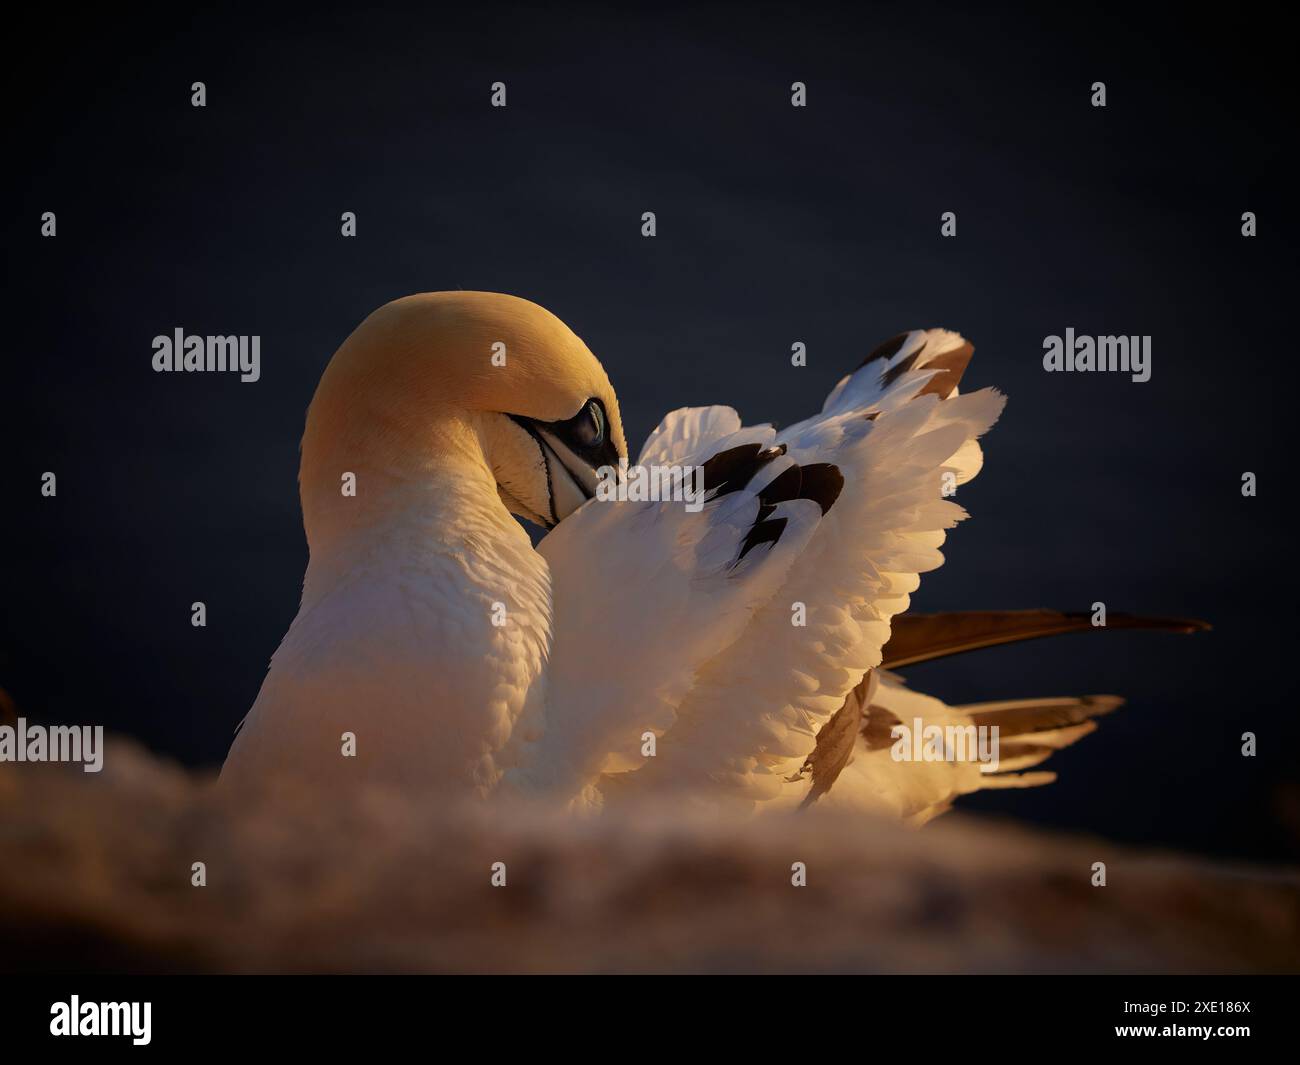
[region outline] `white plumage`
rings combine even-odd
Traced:
[[[840,382],[818,415],[780,432],[768,426],[744,428],[731,408],[684,409],[671,413],[648,438],[640,464],[702,464],[714,454],[747,443],[788,449],[744,486],[695,516],[672,504],[589,503],[542,540],[556,602],[556,631],[548,680],[548,720],[540,740],[520,750],[520,776],[602,801],[602,774],[617,773],[617,791],[686,793],[714,801],[798,802],[811,782],[790,779],[812,751],[817,733],[867,671],[879,665],[893,615],[905,610],[922,573],[943,564],[938,547],[965,511],[942,495],[941,474],[950,470],[961,484],[979,468],[977,438],[996,420],[1004,401],[992,390],[945,399],[920,392],[938,371],[917,364],[885,385],[881,382],[924,345],[930,359],[960,348],[963,342],[955,333],[915,332],[890,360],[876,360]],[[792,520],[776,544],[730,568],[760,507],[759,492],[791,465],[832,462],[845,478],[842,492],[826,515],[808,499],[779,504],[775,514]],[[659,734],[653,760],[639,755],[646,729]],[[804,605],[804,626],[793,625],[797,603]]]
[[[1050,774],[1017,774],[1092,728],[1086,719],[1116,704],[1071,700],[954,708],[909,690],[880,666],[894,617],[906,611],[921,574],[940,566],[946,532],[966,515],[950,494],[981,469],[978,438],[998,419],[1004,399],[991,388],[961,395],[956,386],[973,350],[956,334],[936,329],[896,336],[835,387],[818,414],[785,430],[745,426],[731,407],[684,408],[668,415],[641,448],[640,465],[704,467],[711,491],[697,513],[677,502],[587,501],[566,516],[556,500],[592,494],[576,455],[624,455],[616,398],[587,348],[548,312],[509,297],[462,293],[410,298],[375,314],[339,351],[314,400],[303,447],[303,500],[311,554],[301,607],[232,750],[222,779],[237,784],[298,775],[329,786],[365,781],[442,794],[539,795],[587,810],[637,798],[776,810],[818,799],[923,822],[972,789],[1042,783]],[[998,773],[971,761],[899,762],[882,739],[882,723],[919,720],[929,724],[1017,721]],[[526,364],[496,378],[471,353],[512,329],[508,346]],[[319,487],[360,468],[355,506]],[[535,550],[509,510],[555,526]],[[425,340],[456,350],[417,370],[409,366]],[[366,391],[393,374],[405,382],[369,405]],[[436,393],[411,384],[442,372]],[[340,753],[344,734],[354,737],[355,758]],[[512,393],[528,373],[528,404]]]

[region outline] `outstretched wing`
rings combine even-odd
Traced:
[[[768,600],[756,608],[742,636],[703,665],[651,758],[611,788],[621,794],[684,791],[741,801],[803,801],[812,783],[801,771],[824,724],[843,706],[847,695],[880,660],[893,616],[905,610],[922,573],[942,565],[940,549],[948,530],[966,515],[949,495],[978,471],[982,460],[976,440],[998,418],[1004,399],[991,389],[960,396],[956,387],[974,349],[959,336],[939,329],[902,334],[880,346],[830,393],[821,413],[776,435],[796,463],[832,463],[844,476],[843,492]]]
[[[922,572],[939,566],[944,532],[965,515],[945,494],[979,469],[977,437],[995,421],[1004,401],[992,389],[961,397],[955,387],[973,349],[955,334],[932,329],[903,334],[878,348],[830,394],[820,414],[778,434],[768,426],[742,429],[728,407],[673,412],[650,438],[642,455],[647,462],[705,464],[716,496],[696,515],[677,504],[590,503],[557,527],[538,548],[551,566],[556,634],[546,696],[547,721],[521,758],[515,780],[579,792],[595,802],[612,793],[695,790],[749,801],[808,791],[808,782],[788,783],[813,749],[816,734],[867,671],[880,663],[891,616],[905,609]],[[653,758],[644,737],[654,736]]]

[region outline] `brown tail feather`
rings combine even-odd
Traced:
[[[990,646],[1093,629],[1091,614],[1042,610],[961,612],[931,615],[902,614],[893,618],[891,639],[884,649],[882,668],[891,669]],[[952,708],[967,714],[975,725],[998,725],[1000,736],[1009,741],[1007,769],[1029,768],[1092,730],[1092,719],[1112,711],[1124,702],[1119,696],[1097,696],[1026,699],[976,704]],[[892,727],[900,722],[888,709],[870,703],[874,673],[870,670],[847,696],[842,707],[819,731],[812,754],[790,781],[810,776],[812,786],[802,805],[812,804],[833,785],[848,760],[858,736],[870,752],[892,745]],[[1201,620],[1110,614],[1104,627],[1193,633],[1211,628]],[[990,774],[986,787],[1032,787],[1056,778],[1051,772]]]
[[[971,704],[952,708],[969,716],[973,725],[998,726],[1000,736],[1005,739],[1035,733],[1052,731],[1079,724],[1111,712],[1123,704],[1124,700],[1120,697],[1111,695],[1091,695],[1079,697],[1047,697]]]
[[[1020,737],[1032,738],[1040,734],[1060,733],[1067,734],[1073,728],[1113,711],[1123,704],[1124,700],[1118,696],[1094,695],[1078,697],[1046,697],[953,706],[953,710],[968,715],[972,724],[998,727],[1003,743]],[[892,712],[878,705],[869,705],[861,720],[859,730],[867,750],[873,751],[890,748],[894,741],[892,729],[902,722]],[[856,688],[846,701],[846,705],[856,703],[861,694]],[[1050,749],[1069,744],[1065,743],[1053,743]]]
[[[1061,634],[1106,629],[1140,629],[1188,633],[1210,629],[1209,623],[1195,619],[1148,617],[1114,613],[1107,615],[1106,626],[1093,626],[1090,613],[1066,613],[1047,610],[957,612],[931,615],[903,614],[893,618],[891,637],[883,652],[882,668],[891,669],[987,647]]]

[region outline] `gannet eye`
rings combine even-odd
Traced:
[[[578,446],[585,448],[600,446],[604,439],[605,429],[603,413],[597,401],[591,400],[575,420],[572,431],[572,438]]]

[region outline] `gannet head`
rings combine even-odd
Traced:
[[[496,293],[455,291],[413,295],[391,302],[371,314],[340,347],[327,367],[310,407],[303,442],[302,491],[309,536],[316,502],[334,509],[329,497],[338,495],[338,467],[361,463],[360,454],[381,471],[434,465],[449,454],[481,454],[491,472],[501,501],[512,512],[549,529],[594,495],[600,467],[617,465],[628,454],[616,397],[603,367],[580,338],[552,313],[525,299]]]

